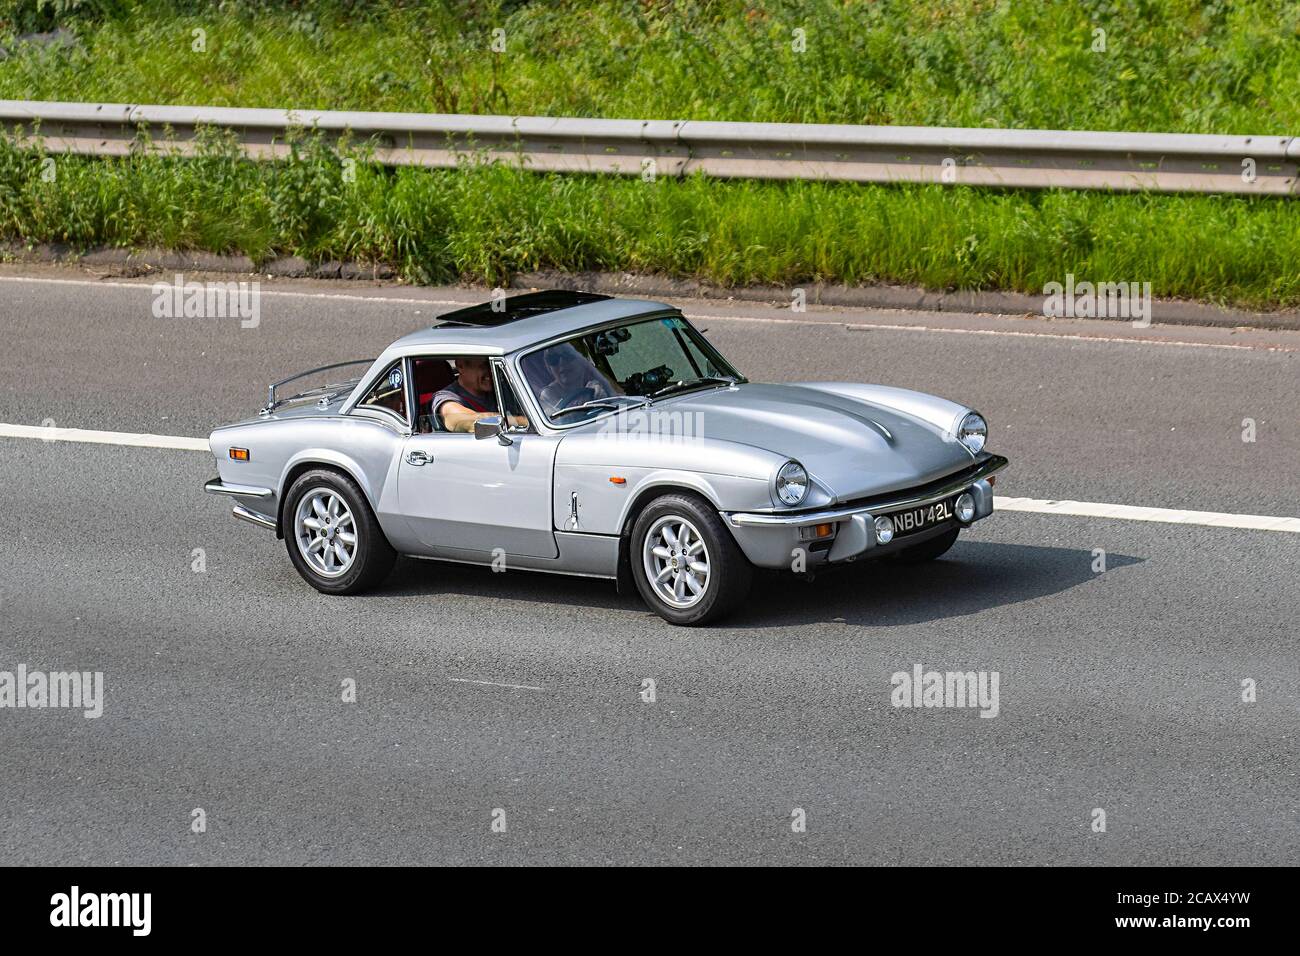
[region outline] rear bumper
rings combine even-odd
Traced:
[[[256,486],[229,483],[225,483],[219,478],[214,478],[205,483],[204,488],[205,492],[212,494],[257,498],[268,498],[274,495],[273,489]]]
[[[967,469],[950,481],[942,480],[917,489],[870,500],[860,504],[800,513],[721,513],[741,549],[753,565],[766,568],[789,569],[800,558],[805,567],[892,553],[936,536],[956,527],[965,527],[993,514],[992,486],[988,479],[1008,464],[1007,458],[991,455],[972,469]],[[899,536],[884,546],[876,542],[874,524],[876,516],[923,507],[949,499],[964,492],[970,492],[977,507],[972,521],[964,524],[955,520],[936,525],[917,533]],[[810,540],[804,537],[801,529],[824,524],[835,525],[833,538]]]
[[[236,503],[232,509],[233,517],[273,531],[277,530],[277,524],[275,520],[267,516],[249,509]]]
[[[204,489],[206,493],[249,499],[250,507],[240,503],[235,503],[232,508],[232,516],[278,533],[278,523],[275,514],[274,493],[273,489],[254,486],[225,483],[218,477],[205,482]]]

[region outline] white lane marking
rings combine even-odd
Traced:
[[[1300,351],[1300,347],[1197,342],[1134,336],[1129,337],[1093,335],[1059,332],[1036,332],[1012,330],[955,328],[893,323],[869,323],[848,321],[729,315],[683,312],[687,318],[699,321],[731,321],[770,324],[820,325],[841,326],[850,330],[904,331],[1047,339],[1237,350],[1269,351],[1289,353]],[[482,301],[481,296],[460,300],[369,296],[346,293],[320,293],[280,290],[260,290],[260,295],[407,305],[434,305],[463,306]],[[57,284],[100,288],[105,287],[151,289],[153,283],[104,280],[100,281],[10,276],[0,276],[0,282]],[[837,313],[825,312],[818,315],[835,316]]]
[[[1300,533],[1300,518],[1194,511],[1145,507],[1106,503],[996,496],[995,503],[996,510],[1160,522],[1191,525]],[[0,423],[0,438],[4,437],[162,448],[192,451],[211,451],[206,439],[162,435],[127,433]],[[526,687],[525,685],[498,685]]]
[[[316,293],[297,291],[259,289],[260,296],[297,297],[313,299],[335,299],[351,301],[412,305],[449,305],[464,306],[482,301],[482,297],[462,300],[368,296],[345,293]],[[0,282],[18,282],[81,286],[100,288],[107,287],[151,290],[154,283],[117,281],[107,280],[99,281],[25,277],[0,276]],[[157,279],[165,284],[170,287],[170,281]],[[169,272],[182,272],[185,270],[169,270]],[[233,276],[230,281],[239,281]]]
[[[1060,332],[1035,332],[1012,330],[976,329],[890,323],[836,322],[766,317],[713,315],[684,313],[688,318],[700,321],[713,320],[776,324],[825,325],[840,325],[849,330],[903,331],[1051,339],[1055,340],[1174,346],[1217,349],[1288,352],[1300,351],[1300,347],[1293,347],[1262,344],[1254,345],[1196,342],[1133,336],[1129,337],[1090,335]]]
[[[993,503],[996,510],[1157,522],[1201,526],[1300,533],[1300,518],[1195,511],[1142,507],[1108,503],[1002,497],[996,495]]]
[[[501,687],[505,688],[537,691],[541,691],[544,689],[537,686],[503,683],[488,681],[466,679],[450,678],[450,682],[455,682],[487,686]]]
[[[88,430],[83,429],[24,425],[0,423],[0,437],[36,439],[47,441],[61,441],[170,449],[208,452],[210,448],[207,439],[160,435]]]

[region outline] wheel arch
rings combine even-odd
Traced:
[[[669,494],[685,494],[700,498],[711,508],[718,510],[720,506],[712,489],[703,481],[697,478],[693,481],[679,476],[665,477],[658,480],[648,480],[639,487],[625,509],[619,527],[619,537],[617,571],[617,589],[620,594],[637,594],[637,589],[631,573],[631,533],[640,514],[657,498]]]
[[[321,454],[306,454],[294,458],[287,466],[280,485],[276,519],[276,539],[284,539],[285,510],[289,489],[300,476],[310,470],[319,469],[336,472],[352,480],[361,490],[372,512],[376,512],[376,503],[366,482],[363,478],[364,472],[354,463],[349,463],[345,456],[325,453]]]

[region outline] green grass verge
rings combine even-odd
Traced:
[[[695,2],[573,0],[569,2],[313,3],[92,0],[0,0],[0,26],[51,27],[59,18],[49,10],[70,9],[61,19],[81,36],[80,48],[52,52],[29,48],[0,64],[0,97],[278,107],[574,115],[643,118],[1105,129],[1284,135],[1300,132],[1300,5],[1272,0],[1086,0],[1059,4],[999,0],[791,0]],[[1105,31],[1105,52],[1093,52],[1096,29]],[[495,29],[503,30],[504,52],[491,50]],[[203,30],[204,52],[194,51],[194,30]],[[796,30],[801,30],[804,50],[796,53]]]
[[[1065,275],[1152,282],[1155,292],[1261,306],[1300,302],[1300,218],[1288,202],[1197,197],[1143,197],[1053,192],[1018,194],[937,187],[889,187],[846,184],[719,182],[696,177],[682,181],[532,174],[498,166],[439,171],[358,165],[355,182],[345,182],[338,159],[323,146],[308,141],[291,161],[250,164],[217,147],[191,161],[144,156],[115,160],[58,157],[54,183],[41,180],[41,156],[0,145],[0,234],[33,242],[100,243],[246,253],[258,261],[283,252],[310,258],[391,262],[410,280],[424,282],[467,278],[496,284],[515,272],[540,268],[633,270],[699,277],[722,284],[892,281],[937,287],[1000,288],[1034,292]]]
[[[0,98],[816,122],[850,122],[1283,134],[1300,131],[1300,9],[1293,5],[1162,0],[1053,4],[934,0],[793,4],[623,2],[491,4],[167,4],[116,2],[46,4],[0,0],[0,32],[68,25],[79,36],[76,47],[18,46],[0,65]],[[513,272],[545,267],[659,272],[725,284],[889,281],[943,288],[999,288],[1035,292],[1067,272],[1095,280],[1151,281],[1154,293],[1260,307],[1300,305],[1300,216],[1291,201],[1219,197],[987,192],[961,188],[616,179],[528,174],[506,169],[384,170],[361,163],[356,181],[344,183],[338,159],[311,142],[286,164],[247,164],[217,143],[192,161],[57,159],[55,181],[42,181],[40,156],[0,145],[0,239],[139,246],[391,262],[414,282],[462,278],[498,283]],[[504,29],[505,53],[488,48],[495,28]],[[1106,30],[1107,52],[1092,52],[1096,29]],[[192,50],[195,29],[204,30],[206,52]],[[804,30],[806,52],[792,49],[795,29]]]

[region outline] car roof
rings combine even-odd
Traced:
[[[441,351],[491,355],[506,354],[549,340],[622,319],[676,310],[666,304],[647,300],[619,299],[593,293],[547,292],[507,297],[505,310],[492,312],[490,302],[440,315],[434,326],[408,334],[391,344],[384,355],[407,355],[424,351]]]

